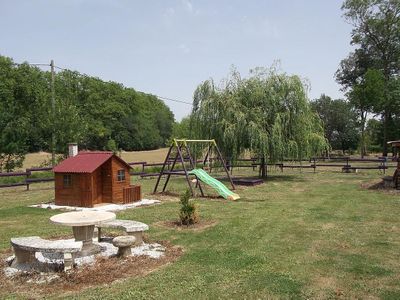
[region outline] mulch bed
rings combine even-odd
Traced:
[[[17,293],[30,299],[39,298],[53,294],[75,292],[92,287],[109,284],[117,280],[121,280],[134,277],[142,277],[160,268],[177,260],[183,253],[183,248],[175,246],[165,241],[158,241],[158,243],[163,245],[166,249],[164,256],[158,259],[151,258],[147,256],[138,256],[121,259],[116,257],[110,258],[105,258],[101,257],[97,259],[95,264],[78,268],[68,273],[56,273],[61,276],[53,280],[49,283],[37,283],[43,277],[38,273],[34,272],[27,274],[22,274],[9,278],[4,275],[3,269],[6,265],[4,259],[11,254],[10,252],[4,253],[0,256],[1,261],[0,286],[1,293]],[[26,282],[31,279],[33,282]]]
[[[178,202],[181,194],[180,194],[176,192],[164,191],[166,192],[159,192],[155,194],[152,194],[148,196],[150,198],[162,201],[167,201]],[[201,196],[200,193],[197,193],[197,196],[192,198],[198,200],[207,199],[219,201],[228,201],[225,199],[221,196],[217,195],[209,195],[205,194],[204,196]],[[243,190],[247,188],[242,186],[238,188],[236,190]]]
[[[195,224],[187,225],[182,225],[179,221],[173,220],[175,221],[161,221],[153,224],[153,225],[170,229],[180,230],[184,230],[201,231],[214,226],[219,222],[212,220],[202,220]]]

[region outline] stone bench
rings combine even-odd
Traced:
[[[100,223],[102,224],[96,225],[96,226],[98,230],[98,240],[100,243],[101,239],[101,232],[102,228],[111,228],[123,230],[125,231],[127,235],[129,235],[134,236],[136,240],[135,241],[134,246],[138,246],[143,244],[143,231],[147,231],[150,227],[146,224],[141,222],[129,220],[121,220],[117,219],[110,221]]]
[[[48,253],[55,253],[63,255],[64,265],[64,271],[70,270],[73,266],[74,262],[73,254],[81,250],[82,246],[82,242],[68,241],[56,241],[46,240],[36,236],[31,237],[11,238],[11,244],[14,250],[15,258],[11,266],[13,267],[22,266],[34,269],[39,264],[35,256],[35,252]]]

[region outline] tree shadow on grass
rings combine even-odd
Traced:
[[[303,178],[298,176],[292,175],[271,175],[264,179],[264,183],[273,182],[293,182],[295,181],[299,182],[303,182],[307,181]]]
[[[307,181],[303,178],[295,175],[287,175],[283,174],[285,175],[269,175],[265,178],[264,178],[257,176],[233,176],[232,179],[261,179],[265,182],[263,183],[274,182],[295,181],[302,182]],[[216,177],[214,178],[224,183],[229,185],[230,183],[227,177]]]

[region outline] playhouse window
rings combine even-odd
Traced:
[[[117,181],[125,181],[125,170],[118,170],[117,177]]]
[[[67,174],[63,176],[63,186],[66,187],[71,187],[72,183],[72,176],[71,174]]]

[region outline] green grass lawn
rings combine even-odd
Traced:
[[[140,208],[118,213],[118,218],[138,220],[151,225],[148,235],[151,240],[167,240],[184,248],[184,255],[176,262],[140,278],[133,278],[110,285],[89,289],[67,296],[73,298],[116,299],[175,299],[230,298],[247,299],[270,298],[297,299],[364,298],[400,299],[400,194],[386,194],[380,191],[363,189],[360,185],[380,178],[378,171],[349,174],[331,171],[314,173],[285,170],[284,173],[272,172],[268,181],[261,186],[237,189],[242,199],[234,202],[218,199],[197,199],[202,219],[217,221],[217,225],[202,231],[190,231],[169,229],[153,225],[157,222],[178,219],[179,202],[166,200],[162,205]],[[26,205],[50,201],[53,197],[52,183],[31,185],[31,191],[26,191],[22,188],[0,190],[0,251],[10,248],[9,239],[14,236],[37,235],[44,237],[55,237],[71,233],[70,228],[51,225],[49,217],[60,212],[26,207]],[[171,191],[180,192],[186,188],[183,179],[171,178]],[[155,179],[140,180],[147,198],[154,185]],[[22,296],[0,291],[0,298]],[[54,297],[63,296],[54,291]]]

